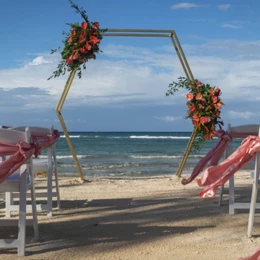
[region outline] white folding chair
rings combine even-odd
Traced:
[[[36,193],[37,198],[42,197],[47,197],[47,204],[37,204],[37,210],[47,210],[47,216],[52,216],[53,212],[53,208],[52,201],[53,197],[57,197],[57,207],[60,208],[60,197],[58,179],[57,171],[56,148],[55,143],[47,148],[47,158],[33,158],[32,169],[33,173],[42,172],[47,172],[47,192]],[[8,203],[6,207],[6,217],[10,217],[12,211],[17,210],[17,205],[13,204],[14,195],[8,192],[6,195]],[[31,133],[36,134],[53,134],[53,127],[49,128],[37,127],[30,127]],[[20,127],[16,127],[10,128],[19,131],[24,131],[26,127],[22,126]],[[55,186],[56,192],[53,192],[52,181],[53,181],[52,176],[53,171],[54,175]],[[30,206],[27,207],[30,209]]]
[[[32,205],[33,215],[33,221],[34,235],[36,240],[39,241],[38,223],[37,218],[36,205],[34,185],[34,177],[32,173],[32,159],[30,158],[25,165],[20,166],[20,172],[14,173],[8,177],[5,181],[0,184],[0,193],[9,192],[15,192],[19,193],[19,208],[18,231],[18,238],[14,239],[0,239],[0,248],[18,248],[18,256],[24,256],[25,254],[26,222],[26,205],[27,191],[30,186],[31,194]],[[16,144],[20,141],[31,143],[30,132],[29,127],[23,132],[6,129],[0,129],[0,142],[8,144]],[[8,226],[18,222],[15,220],[1,219],[0,223],[2,227],[3,226]]]
[[[258,152],[255,161],[254,180],[253,185],[251,199],[249,216],[248,225],[248,237],[250,238],[252,235],[253,226],[254,222],[255,210],[256,208],[260,208],[260,204],[258,203],[257,205],[257,196],[259,184],[260,168],[260,152]],[[259,128],[258,136],[260,139],[260,126]]]
[[[241,202],[235,200],[235,180],[233,175],[229,181],[229,215],[235,215],[235,209],[250,209],[249,219],[248,224],[248,237],[252,237],[252,230],[253,226],[255,209],[260,209],[260,203],[257,203],[257,195],[259,179],[259,169],[260,171],[259,164],[260,164],[259,153],[257,153],[256,159],[252,161],[243,167],[244,170],[253,170],[253,174],[254,180],[252,189],[252,193],[251,202]],[[260,125],[245,125],[237,126],[233,127],[229,124],[227,132],[231,135],[239,136],[239,134],[260,136]],[[229,146],[225,154],[225,158],[232,154],[233,149]],[[219,204],[221,205],[222,201],[223,191],[224,185],[220,189]]]

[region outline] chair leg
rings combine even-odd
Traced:
[[[5,216],[8,218],[12,217],[11,216],[11,210],[12,200],[11,196],[12,198],[12,193],[10,192],[6,192],[5,195]]]
[[[229,181],[229,213],[230,215],[234,215],[235,211],[234,210],[235,198],[234,183],[234,176],[232,176]]]
[[[18,230],[18,256],[24,256],[25,254],[25,247],[26,227],[26,203],[27,183],[27,178],[26,180],[27,175],[25,171],[21,174],[20,185],[20,192],[19,211]]]
[[[59,186],[57,173],[57,169],[56,166],[54,171],[55,175],[55,184],[56,188],[57,200],[57,205],[58,209],[61,209],[60,198]]]
[[[60,201],[59,183],[58,182],[57,167],[56,153],[55,150],[55,143],[52,148],[53,159],[54,163],[54,167],[55,181],[56,190],[57,198],[57,206],[59,210],[61,208]]]
[[[249,238],[252,237],[252,232],[254,221],[255,212],[257,197],[259,183],[259,179],[260,169],[258,169],[259,165],[260,157],[258,153],[257,156],[256,160],[258,161],[254,176],[254,180],[252,192],[250,207],[249,217],[248,222],[248,236]]]
[[[50,146],[48,149],[48,168],[47,173],[48,171],[47,178],[47,216],[52,216],[52,150]]]
[[[222,204],[223,195],[224,191],[224,184],[223,184],[220,189],[219,200],[219,201],[218,205],[221,206]]]
[[[31,170],[33,169],[30,169],[31,177],[31,189],[30,187],[31,193],[32,210],[33,218],[33,222],[34,236],[36,241],[39,241],[40,239],[39,235],[38,222],[37,210],[36,203],[35,187],[34,182],[34,175]]]

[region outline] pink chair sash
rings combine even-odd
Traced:
[[[11,156],[6,159],[6,160],[1,162],[0,165],[0,183],[4,182],[7,178],[24,164],[27,160],[29,158],[34,154],[35,149],[34,145],[29,144],[24,142],[18,142],[18,143],[14,145],[15,144],[1,143],[0,141],[0,156]]]
[[[208,163],[209,163],[209,167],[212,166],[217,165],[219,161],[223,155],[224,152],[227,148],[228,142],[232,141],[232,138],[239,138],[243,139],[251,135],[254,137],[255,133],[228,133],[221,129],[217,131],[216,136],[220,138],[219,142],[208,152],[208,154],[201,159],[194,168],[189,178],[185,179],[182,180],[182,184],[185,185],[189,183],[195,179],[198,176]]]
[[[228,143],[232,140],[232,137],[228,133],[223,130],[218,130],[216,134],[216,136],[220,138],[219,142],[216,145],[216,146],[211,149],[207,155],[200,160],[194,168],[193,171],[188,179],[183,179],[181,184],[185,185],[189,183],[195,179],[197,177],[207,164],[209,162],[210,162],[209,166],[216,165],[217,165],[219,161],[227,147]]]
[[[250,256],[245,258],[240,258],[237,260],[260,260],[260,249],[254,253]]]
[[[41,154],[42,150],[52,145],[59,139],[60,135],[59,131],[55,129],[53,130],[53,134],[42,134],[35,132],[32,131],[31,134],[32,139],[35,145],[35,151],[34,156],[37,157]],[[1,127],[5,129],[12,128],[12,126],[3,126]]]
[[[42,150],[52,145],[59,139],[60,135],[59,131],[55,129],[54,131],[53,129],[53,134],[47,134],[49,135],[43,134],[42,134],[31,132],[32,139],[35,144],[35,154],[34,152],[35,157],[36,157],[41,154]]]
[[[204,170],[202,173],[201,179],[197,181],[199,186],[208,186],[204,190],[199,193],[199,196],[204,197],[212,197],[215,195],[217,188],[225,183],[232,176],[240,169],[252,160],[260,150],[260,138],[255,136],[249,136],[243,140],[241,144],[236,151],[229,156],[229,157],[219,164],[215,166],[211,166]]]

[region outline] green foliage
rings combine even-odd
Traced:
[[[102,52],[99,48],[100,41],[102,40],[102,34],[107,30],[99,28],[99,22],[90,22],[86,13],[86,11],[81,8],[70,0],[69,1],[72,8],[75,9],[75,12],[80,14],[84,21],[80,25],[77,23],[67,23],[70,27],[70,32],[61,32],[66,38],[62,41],[64,46],[60,53],[62,58],[55,71],[53,73],[48,79],[55,78],[65,74],[68,70],[68,72],[76,70],[78,71],[77,74],[80,79],[82,75],[82,68],[86,70],[86,64],[89,59],[96,59],[96,53]],[[56,49],[51,49],[51,54],[58,52],[62,49],[60,47]]]
[[[216,125],[221,129],[223,122],[221,119],[220,114],[221,114],[220,110],[223,104],[222,100],[220,98],[221,92],[220,88],[212,87],[208,84],[205,84],[197,80],[191,82],[187,79],[183,77],[180,77],[178,82],[173,82],[169,84],[169,88],[166,94],[166,96],[174,95],[179,89],[187,89],[188,93],[186,94],[187,104],[188,109],[186,119],[191,119],[194,126],[194,131],[196,131],[196,135],[195,140],[192,146],[192,152],[196,152],[200,150],[202,146],[205,141],[211,139],[215,136],[216,132]]]

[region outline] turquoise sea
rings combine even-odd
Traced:
[[[70,137],[83,171],[83,174],[89,177],[137,177],[162,176],[168,176],[176,174],[179,164],[192,132],[70,132]],[[67,144],[65,136],[61,132],[61,136],[58,141],[56,147],[58,166],[58,171],[60,175],[73,175],[77,176],[77,171],[71,154]],[[183,173],[190,173],[196,164],[216,143],[218,139],[207,141],[201,151],[195,154],[190,154],[184,169]],[[42,157],[47,157],[43,152]],[[237,147],[241,141],[237,141]]]

